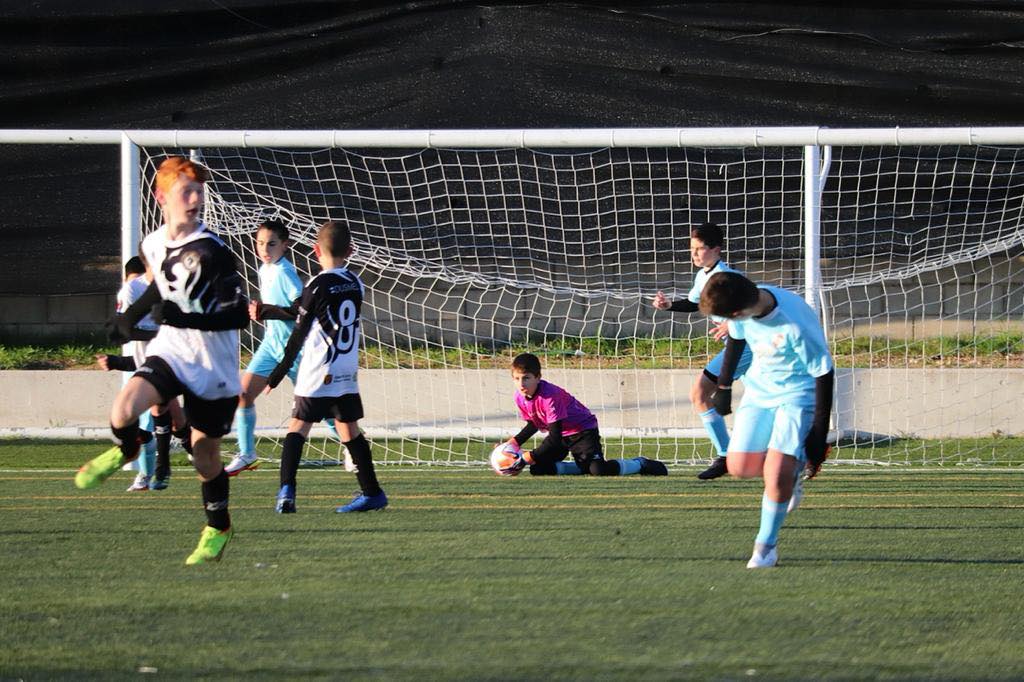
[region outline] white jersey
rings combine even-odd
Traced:
[[[358,393],[357,377],[359,354],[360,319],[364,288],[359,278],[343,266],[317,274],[303,289],[296,325],[288,344],[284,357],[269,379],[270,385],[276,386],[291,365],[301,349],[302,356],[295,385],[294,394],[299,397],[337,397],[342,395]]]
[[[695,276],[693,285],[687,296],[687,300],[695,304],[699,304],[700,300],[701,294],[708,280],[715,274],[723,272],[732,272],[738,274],[743,274],[743,273],[731,267],[720,259],[709,271],[701,267]],[[709,316],[711,320],[717,323],[726,319],[716,316]]]
[[[149,283],[140,275],[124,282],[117,294],[117,304],[116,313],[122,314],[147,290]],[[145,360],[148,341],[135,340],[131,342],[133,358],[137,367],[141,366]],[[159,328],[148,313],[143,319],[136,323],[135,328],[153,332]]]
[[[237,304],[242,298],[242,283],[237,271],[234,256],[222,241],[202,224],[195,232],[177,241],[167,241],[165,226],[148,235],[143,242],[142,249],[149,264],[163,300],[175,303],[184,313],[211,313],[228,306]],[[220,399],[238,395],[241,389],[239,377],[239,330],[208,331],[164,325],[160,326],[157,335],[149,344],[146,356],[157,356],[169,365],[178,379],[189,391],[206,400]]]

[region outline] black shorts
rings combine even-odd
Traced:
[[[344,423],[356,422],[364,417],[363,407],[359,393],[338,396],[318,397],[305,397],[295,396],[293,404],[292,417],[308,423],[317,423],[327,418],[332,418],[336,421]]]
[[[180,381],[166,362],[157,356],[150,356],[134,374],[152,384],[161,396],[161,406],[164,406],[179,395],[184,397],[184,412],[191,426],[207,436],[215,438],[221,437],[230,432],[238,402],[238,396],[209,400],[200,398],[187,389]]]
[[[549,457],[542,458],[553,463],[563,461],[570,453],[581,470],[586,471],[589,467],[589,462],[603,460],[603,453],[600,434],[598,428],[590,429],[562,438],[558,448],[551,452]]]
[[[586,466],[589,462],[603,460],[603,452],[600,434],[598,428],[586,430],[570,436],[563,437],[563,443],[572,455],[575,462],[580,466],[581,470],[586,471]]]

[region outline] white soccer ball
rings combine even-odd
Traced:
[[[491,466],[498,475],[505,476],[515,476],[519,474],[523,467],[517,465],[522,458],[521,449],[515,446],[510,443],[506,442],[494,448],[489,459]]]

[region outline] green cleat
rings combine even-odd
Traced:
[[[229,528],[222,531],[207,525],[203,530],[198,544],[195,550],[186,560],[186,566],[219,561],[228,542],[233,534],[233,529]]]
[[[75,485],[80,489],[88,489],[96,487],[121,468],[123,458],[120,447],[116,445],[88,462],[80,468],[75,477]]]

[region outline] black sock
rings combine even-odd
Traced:
[[[296,484],[296,475],[306,438],[299,433],[291,432],[286,435],[283,444],[281,457],[280,474],[280,482],[281,486],[290,485],[294,488]]]
[[[229,486],[229,477],[222,468],[219,474],[211,480],[202,483],[202,495],[208,525],[219,530],[227,530],[230,526],[230,518],[228,510]]]
[[[111,425],[111,430],[117,444],[120,448],[125,461],[132,461],[137,458],[140,450],[140,432],[138,419],[124,427],[117,428]]]
[[[375,474],[369,443],[361,433],[354,439],[344,444],[347,448],[357,468],[356,476],[363,494],[372,497],[382,492]]]
[[[165,480],[170,477],[170,453],[171,429],[171,417],[168,411],[153,417],[157,451],[156,459],[155,476],[157,480]]]
[[[180,429],[173,431],[173,435],[181,441],[183,449],[189,454],[192,454],[191,433],[191,426],[187,424]]]

